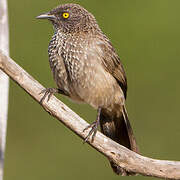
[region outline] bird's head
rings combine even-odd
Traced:
[[[65,5],[61,5],[53,9],[47,13],[41,14],[42,15],[35,17],[38,19],[47,19],[51,21],[55,29],[58,30],[65,32],[72,32],[87,31],[90,29],[96,28],[97,30],[98,26],[97,23],[93,15],[90,13],[85,9],[79,5],[77,4],[63,4]]]

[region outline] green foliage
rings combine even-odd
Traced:
[[[180,143],[179,139],[180,135],[180,116],[179,112],[180,100],[180,72],[179,68],[180,64],[180,52],[179,48],[180,36],[180,1],[176,0],[153,0],[149,1],[141,0],[120,0],[116,1],[90,0],[77,1],[73,0],[74,3],[79,3],[93,13],[102,29],[111,40],[121,58],[127,73],[129,87],[127,104],[129,116],[142,154],[153,158],[178,160]],[[9,114],[5,170],[5,180],[18,180],[23,179],[27,180],[72,179],[84,179],[88,180],[97,179],[127,179],[142,180],[148,177],[119,177],[113,174],[108,162],[104,157],[89,146],[87,144],[83,145],[82,140],[61,124],[50,116],[29,96],[13,82],[11,82],[9,102]],[[58,5],[59,1],[55,0],[24,1],[20,0],[16,1],[12,0],[9,3],[10,40],[11,57],[14,59],[39,81],[46,87],[55,87],[49,67],[47,51],[48,43],[53,33],[52,27],[49,22],[36,20],[36,16]],[[90,122],[94,121],[96,114],[95,110],[87,105],[83,105],[75,104],[58,94],[58,97],[85,119]],[[65,3],[70,1],[61,0],[60,2]]]

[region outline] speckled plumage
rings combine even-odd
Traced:
[[[56,8],[45,14],[47,16],[39,16],[40,18],[45,17],[51,21],[54,27],[55,33],[50,41],[48,50],[50,66],[53,73],[53,76],[59,89],[72,99],[79,102],[87,103],[96,109],[101,108],[100,121],[101,131],[110,138],[132,150],[138,152],[137,146],[127,115],[125,107],[125,102],[127,87],[126,76],[121,62],[118,56],[107,37],[103,34],[96,21],[93,15],[79,5],[75,4],[64,4]],[[112,167],[117,174],[122,173],[122,169],[111,162]],[[63,18],[63,13],[68,13],[69,17],[67,19]]]
[[[80,33],[74,33],[74,35],[64,34],[58,30],[55,34],[50,42],[49,47],[49,59],[54,78],[59,88],[68,92],[71,98],[77,101],[82,101],[91,104],[94,108],[103,107],[108,107],[112,105],[112,101],[114,102],[120,100],[116,103],[123,103],[124,96],[121,89],[112,75],[105,71],[102,65],[102,59],[97,57],[102,53],[101,46],[102,40],[97,41],[99,34],[95,33],[90,35],[86,32]],[[119,91],[115,92],[117,88]],[[104,86],[101,85],[104,84]]]

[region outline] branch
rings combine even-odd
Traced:
[[[108,158],[112,160],[118,165],[127,171],[137,173],[145,176],[149,176],[162,178],[167,179],[180,180],[180,162],[176,161],[157,160],[142,156],[124,147],[113,141],[98,131],[93,142],[88,141],[89,144]],[[42,97],[39,93],[45,88],[40,84],[24,70],[18,65],[10,58],[6,56],[0,51],[0,68],[12,79],[29,94],[39,103]],[[88,132],[83,132],[83,130],[88,124],[81,118],[69,108],[54,96],[53,95],[49,101],[44,101],[42,107],[49,113],[57,119],[83,139],[87,136]]]
[[[9,79],[7,75],[0,70],[0,111],[1,109],[0,116],[0,180],[3,180],[4,159],[5,148],[6,140],[7,119],[8,105],[8,97],[9,83]],[[9,40],[8,21],[8,16],[7,1],[5,0],[0,0],[0,49],[2,49],[6,54],[7,56],[9,53]]]

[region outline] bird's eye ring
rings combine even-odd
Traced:
[[[69,17],[69,13],[65,12],[62,14],[63,18],[67,19]]]

